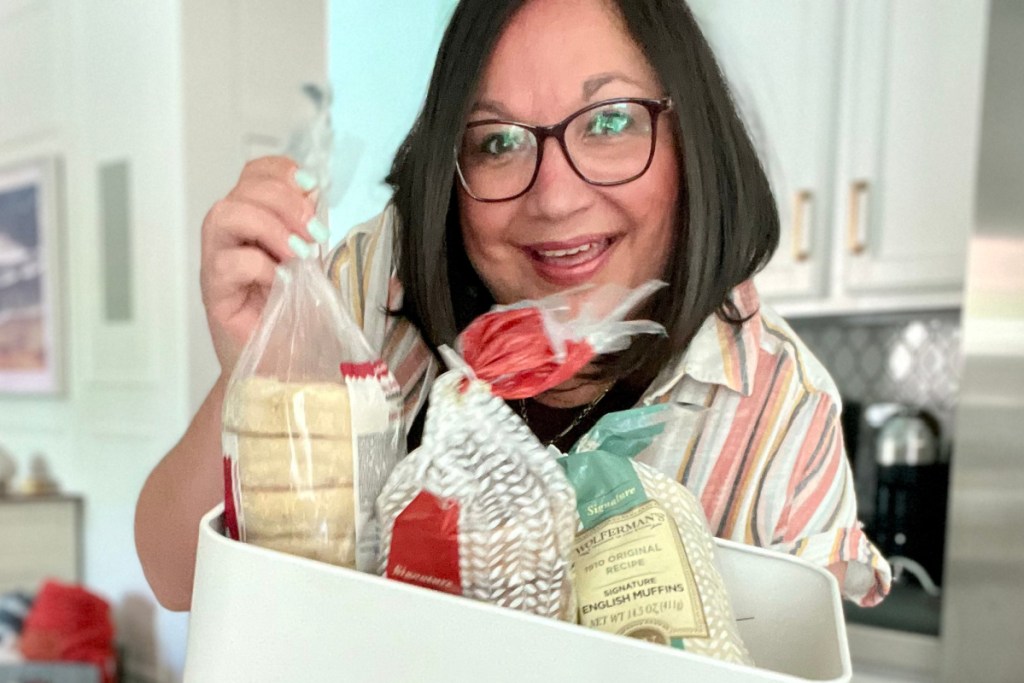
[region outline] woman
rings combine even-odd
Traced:
[[[677,461],[666,463],[699,498],[717,536],[791,552],[832,569],[850,599],[873,605],[888,591],[889,568],[861,532],[839,426],[839,399],[828,375],[777,315],[760,305],[750,278],[770,257],[778,241],[778,220],[767,181],[705,40],[682,0],[462,0],[443,40],[423,111],[397,156],[390,177],[395,199],[383,215],[361,227],[331,256],[330,273],[370,340],[379,347],[403,388],[411,447],[417,444],[428,388],[439,367],[432,351],[492,305],[539,297],[585,283],[613,282],[630,286],[658,277],[670,283],[643,312],[669,329],[667,340],[644,342],[539,399],[513,404],[540,439],[566,449],[603,414],[643,403],[670,401],[680,404]],[[220,409],[227,377],[257,321],[277,264],[309,250],[308,240],[326,240],[326,230],[313,218],[312,178],[284,158],[266,158],[247,164],[235,189],[209,212],[203,228],[203,295],[222,374],[179,444],[158,465],[142,490],[136,516],[137,547],[148,579],[161,603],[174,610],[189,607],[199,517],[222,499]]]

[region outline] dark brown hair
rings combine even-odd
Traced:
[[[615,358],[607,369],[616,378],[630,377],[646,383],[688,344],[705,319],[714,313],[735,324],[742,322],[728,295],[767,263],[779,243],[779,219],[769,183],[712,52],[684,0],[609,0],[618,10],[624,24],[649,61],[674,105],[671,115],[682,177],[674,243],[677,257],[670,260],[664,278],[670,284],[647,305],[644,315],[665,324],[670,336],[654,344],[646,343]],[[465,254],[459,222],[455,173],[455,154],[484,69],[506,23],[527,0],[461,0],[441,44],[423,110],[397,154],[387,181],[392,187],[401,225],[396,241],[398,275],[406,293],[400,313],[418,327],[430,345],[451,344],[461,329],[495,303]]]

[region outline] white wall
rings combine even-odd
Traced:
[[[248,0],[179,0],[183,21],[182,42],[185,175],[185,215],[190,237],[187,241],[186,314],[188,361],[188,394],[190,411],[198,407],[219,372],[212,350],[199,292],[199,228],[208,209],[231,189],[247,159],[283,152],[290,134],[310,111],[300,88],[305,83],[326,83],[326,0]]]
[[[361,0],[329,0],[329,64],[331,84],[335,93],[333,117],[341,158],[338,164],[342,180],[350,177],[351,183],[331,215],[332,240],[339,240],[350,227],[377,214],[390,199],[391,191],[383,182],[396,151],[420,111],[441,39],[457,0],[407,0],[400,2],[365,2]]]
[[[180,435],[217,373],[198,292],[199,226],[210,205],[230,188],[246,158],[280,150],[299,113],[298,84],[325,80],[326,3],[279,0],[78,0],[17,0],[0,4],[0,166],[41,155],[59,157],[64,168],[63,249],[66,266],[59,283],[65,304],[66,392],[59,397],[0,397],[0,440],[24,465],[34,451],[44,452],[65,489],[85,496],[85,583],[114,603],[132,671],[141,679],[177,680],[184,660],[187,617],[157,608],[142,575],[131,536],[135,499],[149,470]],[[330,221],[335,242],[349,227],[381,210],[390,193],[381,183],[395,151],[421,107],[437,46],[456,0],[384,4],[336,0],[330,1],[330,81],[336,92],[335,119],[344,159],[354,182]],[[136,316],[129,323],[109,323],[103,317],[101,285],[104,265],[98,204],[97,165],[123,158],[131,167],[133,297]]]
[[[183,631],[183,617],[168,618],[156,611],[134,552],[132,526],[135,498],[153,462],[172,444],[185,422],[183,332],[185,233],[180,202],[182,170],[180,112],[173,104],[179,97],[179,20],[175,1],[83,0],[71,4],[57,0],[25,0],[0,4],[0,78],[5,96],[0,97],[0,166],[36,156],[55,156],[62,162],[65,200],[61,240],[65,269],[56,278],[65,303],[66,391],[60,397],[0,397],[0,439],[24,464],[35,450],[45,453],[64,489],[85,496],[85,582],[113,603],[133,667],[148,671],[159,640]],[[135,315],[129,322],[108,323],[103,316],[101,283],[104,259],[100,243],[97,166],[121,158],[131,167],[132,241],[132,281]]]
[[[207,208],[230,188],[246,157],[276,149],[294,122],[299,82],[325,80],[324,3],[280,0],[77,0],[11,0],[0,4],[0,166],[41,155],[61,159],[65,194],[61,243],[66,265],[58,281],[65,304],[66,392],[56,397],[0,397],[0,442],[14,453],[24,468],[31,453],[44,452],[64,489],[85,496],[85,584],[113,603],[131,674],[137,680],[172,681],[181,678],[188,617],[158,608],[144,579],[134,549],[132,528],[135,500],[149,470],[180,436],[217,372],[200,301],[198,286],[199,227]],[[102,290],[104,261],[99,220],[97,166],[115,160],[127,160],[131,169],[131,270],[135,315],[132,321],[113,323],[104,320]]]

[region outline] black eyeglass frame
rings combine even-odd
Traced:
[[[456,149],[456,171],[463,188],[472,199],[485,203],[499,203],[520,198],[531,190],[538,176],[543,157],[546,139],[553,138],[557,140],[565,158],[576,175],[588,184],[601,187],[608,187],[622,185],[637,180],[650,169],[657,146],[657,128],[660,115],[674,107],[670,97],[660,99],[638,98],[617,98],[596,102],[571,114],[560,122],[549,126],[536,126],[516,121],[503,119],[490,119],[472,122],[466,125],[466,130],[485,125],[503,124],[518,126],[530,132],[537,141],[537,152],[534,171],[529,182],[521,192],[509,197],[497,199],[487,199],[476,196],[470,188],[459,163],[459,148]],[[568,150],[565,138],[565,132],[572,121],[589,111],[610,105],[628,103],[638,104],[647,109],[651,118],[651,147],[649,156],[642,170],[627,179],[616,181],[602,182],[589,180],[577,166]]]

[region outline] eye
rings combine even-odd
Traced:
[[[624,105],[619,105],[598,110],[593,114],[588,123],[586,130],[586,136],[616,136],[627,132],[635,126],[635,119]]]
[[[525,140],[525,135],[522,130],[512,129],[506,129],[486,134],[480,141],[478,147],[479,153],[496,157],[514,152],[524,146]]]

